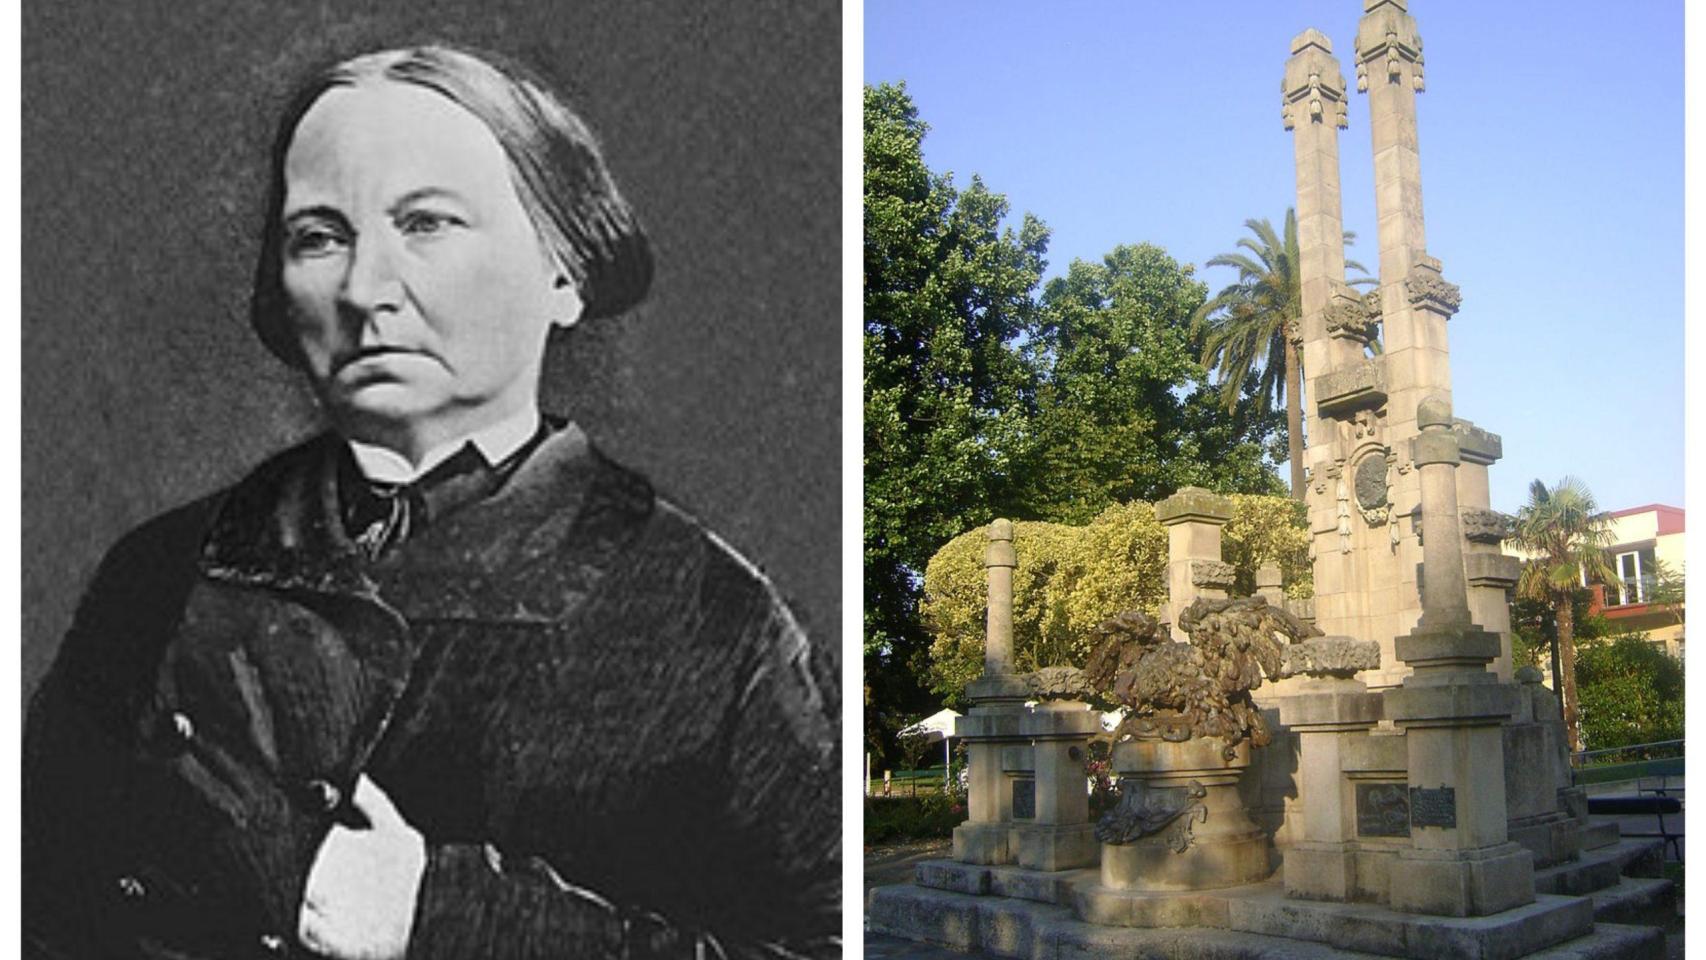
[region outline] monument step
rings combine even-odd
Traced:
[[[1624,839],[1603,847],[1583,851],[1579,860],[1535,870],[1535,888],[1537,893],[1568,895],[1584,895],[1615,886],[1625,874],[1638,877],[1655,877],[1661,872],[1663,847],[1662,840]]]
[[[1368,960],[1383,956],[1409,956],[1429,959],[1522,957],[1523,944],[1478,934],[1498,928],[1502,917],[1461,919],[1409,916],[1366,905],[1314,905],[1351,908],[1344,916],[1384,913],[1408,922],[1403,943],[1382,944],[1379,952],[1296,938],[1307,922],[1288,929],[1292,936],[1203,926],[1146,928],[1105,926],[1086,922],[1059,905],[899,885],[872,889],[867,906],[867,931],[1021,960]],[[1588,931],[1525,955],[1532,960],[1658,960],[1664,956],[1664,934],[1655,928],[1602,922]],[[1286,898],[1272,885],[1238,888],[1260,910],[1276,910]],[[1576,899],[1543,897],[1544,902]],[[1542,902],[1541,913],[1554,908]],[[1234,891],[1220,891],[1222,899]]]
[[[1619,824],[1613,820],[1592,822],[1582,827],[1580,833],[1582,850],[1596,849],[1617,843],[1621,838]]]
[[[1051,872],[1032,870],[1010,865],[985,865],[969,864],[947,859],[919,861],[915,866],[915,882],[922,887],[973,895],[1004,897],[1062,905],[1071,905],[1073,885],[1094,882],[1098,873],[1096,869]]]
[[[1635,877],[1623,877],[1617,885],[1590,894],[1594,907],[1595,923],[1638,924],[1656,926],[1663,926],[1676,920],[1676,894],[1674,882],[1666,879]]]

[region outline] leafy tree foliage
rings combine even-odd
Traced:
[[[1167,531],[1156,521],[1152,504],[1135,502],[1112,505],[1084,526],[1022,520],[1014,524],[1014,664],[1021,672],[1058,664],[1082,666],[1090,651],[1090,629],[1123,610],[1139,609],[1156,616],[1166,599]],[[930,561],[925,574],[924,618],[934,636],[929,672],[931,689],[955,705],[966,683],[981,673],[984,648],[985,571],[982,558],[988,535],[979,526],[949,541]],[[1235,565],[1239,582],[1253,585],[1256,567],[1273,562],[1292,572],[1307,568],[1307,530],[1297,503],[1283,496],[1233,495],[1234,517],[1223,530],[1224,556]]]
[[[1039,382],[1033,432],[1034,449],[1023,476],[1027,504],[1039,517],[1082,524],[1114,502],[1160,499],[1185,484],[1261,492],[1276,489],[1271,467],[1264,462],[1262,439],[1276,428],[1276,420],[1254,406],[1221,410],[1196,355],[1201,347],[1191,319],[1202,303],[1207,289],[1158,246],[1119,245],[1098,264],[1074,261],[1065,275],[1049,282],[1042,297],[1041,323],[1034,346]]]
[[[1010,501],[1015,452],[1021,450],[1034,390],[1031,373],[1018,345],[1034,329],[1034,291],[1044,267],[1047,230],[1028,215],[1018,233],[999,229],[1008,204],[975,179],[965,192],[956,191],[949,176],[933,174],[923,163],[920,144],[927,130],[902,86],[867,87],[864,102],[864,294],[865,664],[872,721],[891,732],[913,715],[933,709],[921,683],[927,638],[916,618],[917,577],[933,550],[969,523],[987,520]]]
[[[1684,734],[1684,668],[1681,660],[1670,656],[1640,633],[1624,633],[1609,637],[1583,639],[1576,662],[1576,678],[1580,699],[1580,719],[1586,749],[1600,749],[1683,738]]]
[[[1077,262],[1039,294],[1049,234],[1042,222],[1027,213],[1016,228],[1003,228],[1010,207],[975,177],[963,191],[924,164],[920,146],[928,130],[903,86],[881,85],[864,92],[864,640],[868,742],[885,750],[901,725],[935,710],[940,702],[927,685],[930,640],[918,611],[924,572],[930,556],[956,535],[1000,515],[1020,520],[1087,522],[1120,501],[1161,498],[1187,483],[1224,491],[1271,492],[1281,488],[1266,455],[1278,418],[1252,403],[1227,414],[1197,357],[1202,345],[1191,324],[1206,289],[1160,248],[1146,244],[1118,247],[1099,263]],[[1066,644],[1061,626],[1049,635]]]

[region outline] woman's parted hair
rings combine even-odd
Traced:
[[[517,194],[546,247],[576,281],[586,320],[617,315],[640,303],[649,288],[653,267],[649,241],[608,173],[596,141],[584,122],[530,71],[500,57],[440,43],[368,53],[342,61],[311,76],[287,102],[272,143],[266,215],[251,301],[251,324],[272,353],[295,366],[299,348],[288,322],[289,303],[282,286],[284,175],[285,160],[299,122],[318,99],[330,89],[377,79],[416,85],[436,92],[472,113],[492,132],[508,159]]]

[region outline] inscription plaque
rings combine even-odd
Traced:
[[[1408,792],[1404,783],[1373,783],[1356,783],[1355,798],[1358,835],[1376,837],[1408,837],[1410,833],[1410,809]]]
[[[1035,784],[1035,779],[1015,779],[1012,783],[1012,814],[1014,819],[1034,819],[1036,815]]]
[[[1457,824],[1455,809],[1455,788],[1442,786],[1438,788],[1411,787],[1409,793],[1412,826],[1455,828]]]

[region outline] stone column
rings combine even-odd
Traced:
[[[1422,615],[1415,629],[1396,640],[1396,652],[1413,670],[1400,687],[1386,693],[1385,713],[1406,735],[1411,818],[1411,847],[1399,852],[1391,880],[1391,906],[1410,912],[1456,916],[1481,916],[1534,901],[1533,854],[1507,839],[1503,724],[1516,707],[1514,691],[1485,669],[1499,654],[1499,637],[1474,625],[1468,607],[1454,473],[1460,458],[1449,403],[1437,395],[1421,403],[1414,414],[1421,431],[1412,451],[1420,478],[1423,538]]]
[[[1179,626],[1179,616],[1199,595],[1213,599],[1224,598],[1233,583],[1233,567],[1221,559],[1221,529],[1232,517],[1232,501],[1201,488],[1185,487],[1155,506],[1156,519],[1169,531],[1168,598],[1164,614],[1174,640],[1188,643],[1188,637]]]
[[[966,687],[972,706],[956,722],[956,734],[968,747],[968,820],[953,831],[953,857],[963,862],[993,864],[1012,862],[1012,784],[1002,767],[1003,748],[1027,743],[1020,729],[1028,689],[1012,670],[1012,577],[1016,562],[1011,522],[1000,518],[989,525],[985,559],[988,587],[984,674]]]
[[[1282,117],[1285,128],[1293,132],[1297,196],[1296,211],[1298,238],[1302,328],[1297,334],[1302,343],[1304,372],[1312,378],[1361,361],[1362,348],[1349,340],[1327,336],[1324,313],[1335,296],[1347,296],[1341,202],[1338,130],[1347,126],[1346,83],[1328,37],[1311,27],[1293,39],[1282,83]]]
[[[1345,902],[1370,883],[1357,877],[1357,810],[1352,786],[1344,774],[1344,751],[1351,737],[1368,732],[1381,718],[1381,697],[1353,678],[1355,673],[1379,666],[1378,644],[1345,637],[1321,637],[1288,646],[1282,674],[1298,676],[1297,692],[1279,700],[1279,718],[1299,739],[1298,793],[1301,835],[1284,854],[1284,883],[1288,896]]]

